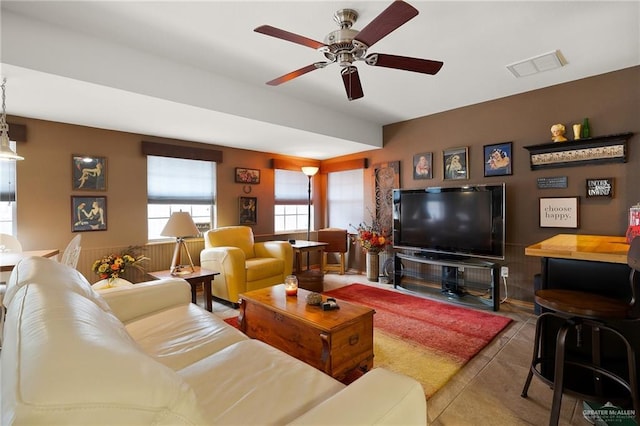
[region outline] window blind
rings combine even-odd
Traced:
[[[16,161],[0,161],[0,202],[12,202],[16,201]],[[10,140],[10,146],[15,152],[15,142]]]
[[[275,204],[280,205],[294,205],[307,204],[308,200],[308,177],[301,172],[303,171],[293,171],[277,169],[274,172],[275,186]],[[311,200],[313,204],[313,198]]]
[[[352,170],[328,173],[327,205],[328,211],[328,226],[336,228],[346,229],[353,233],[353,229],[349,225],[356,226],[363,221],[364,217],[364,173],[362,169]]]
[[[215,174],[216,162],[155,156],[149,155],[147,159],[148,191],[148,203],[153,204],[201,204],[212,205],[215,201]]]

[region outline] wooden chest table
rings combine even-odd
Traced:
[[[373,309],[337,300],[341,309],[324,312],[320,306],[307,305],[306,300],[309,291],[299,288],[297,296],[286,296],[283,284],[240,294],[240,310],[239,321],[240,329],[250,337],[263,341],[321,370],[339,380],[343,379],[349,372],[357,368],[363,371],[369,370],[373,364]]]

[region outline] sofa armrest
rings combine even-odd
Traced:
[[[292,274],[293,260],[293,250],[291,244],[286,241],[269,241],[263,242],[255,243],[254,248],[257,257],[268,257],[282,259],[284,262],[285,267],[283,275],[286,276]]]
[[[173,307],[186,304],[191,303],[191,287],[187,281],[177,278],[171,278],[144,282],[128,287],[119,287],[99,293],[109,305],[112,311],[120,321],[126,324],[132,320],[144,316]]]
[[[427,424],[427,415],[426,398],[422,387],[415,379],[380,368],[375,368],[344,389],[315,407],[290,423],[292,425],[326,425],[330,424],[351,425],[379,424],[398,425],[418,425],[423,426]]]
[[[215,295],[231,302],[237,302],[235,295],[242,293],[246,291],[246,257],[243,250],[237,247],[223,246],[203,249],[200,254],[200,264],[202,268],[221,273],[213,282]]]

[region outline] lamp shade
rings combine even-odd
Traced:
[[[192,218],[188,212],[173,212],[161,233],[162,236],[167,236],[179,238],[190,236],[195,236],[199,234],[199,232]]]
[[[302,171],[305,175],[309,177],[313,176],[317,173],[319,169],[318,167],[310,166],[303,166],[305,167],[301,167]]]

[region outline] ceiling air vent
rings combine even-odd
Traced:
[[[506,66],[508,70],[518,78],[527,76],[554,69],[559,68],[567,64],[567,62],[559,50],[550,52],[512,64]]]

